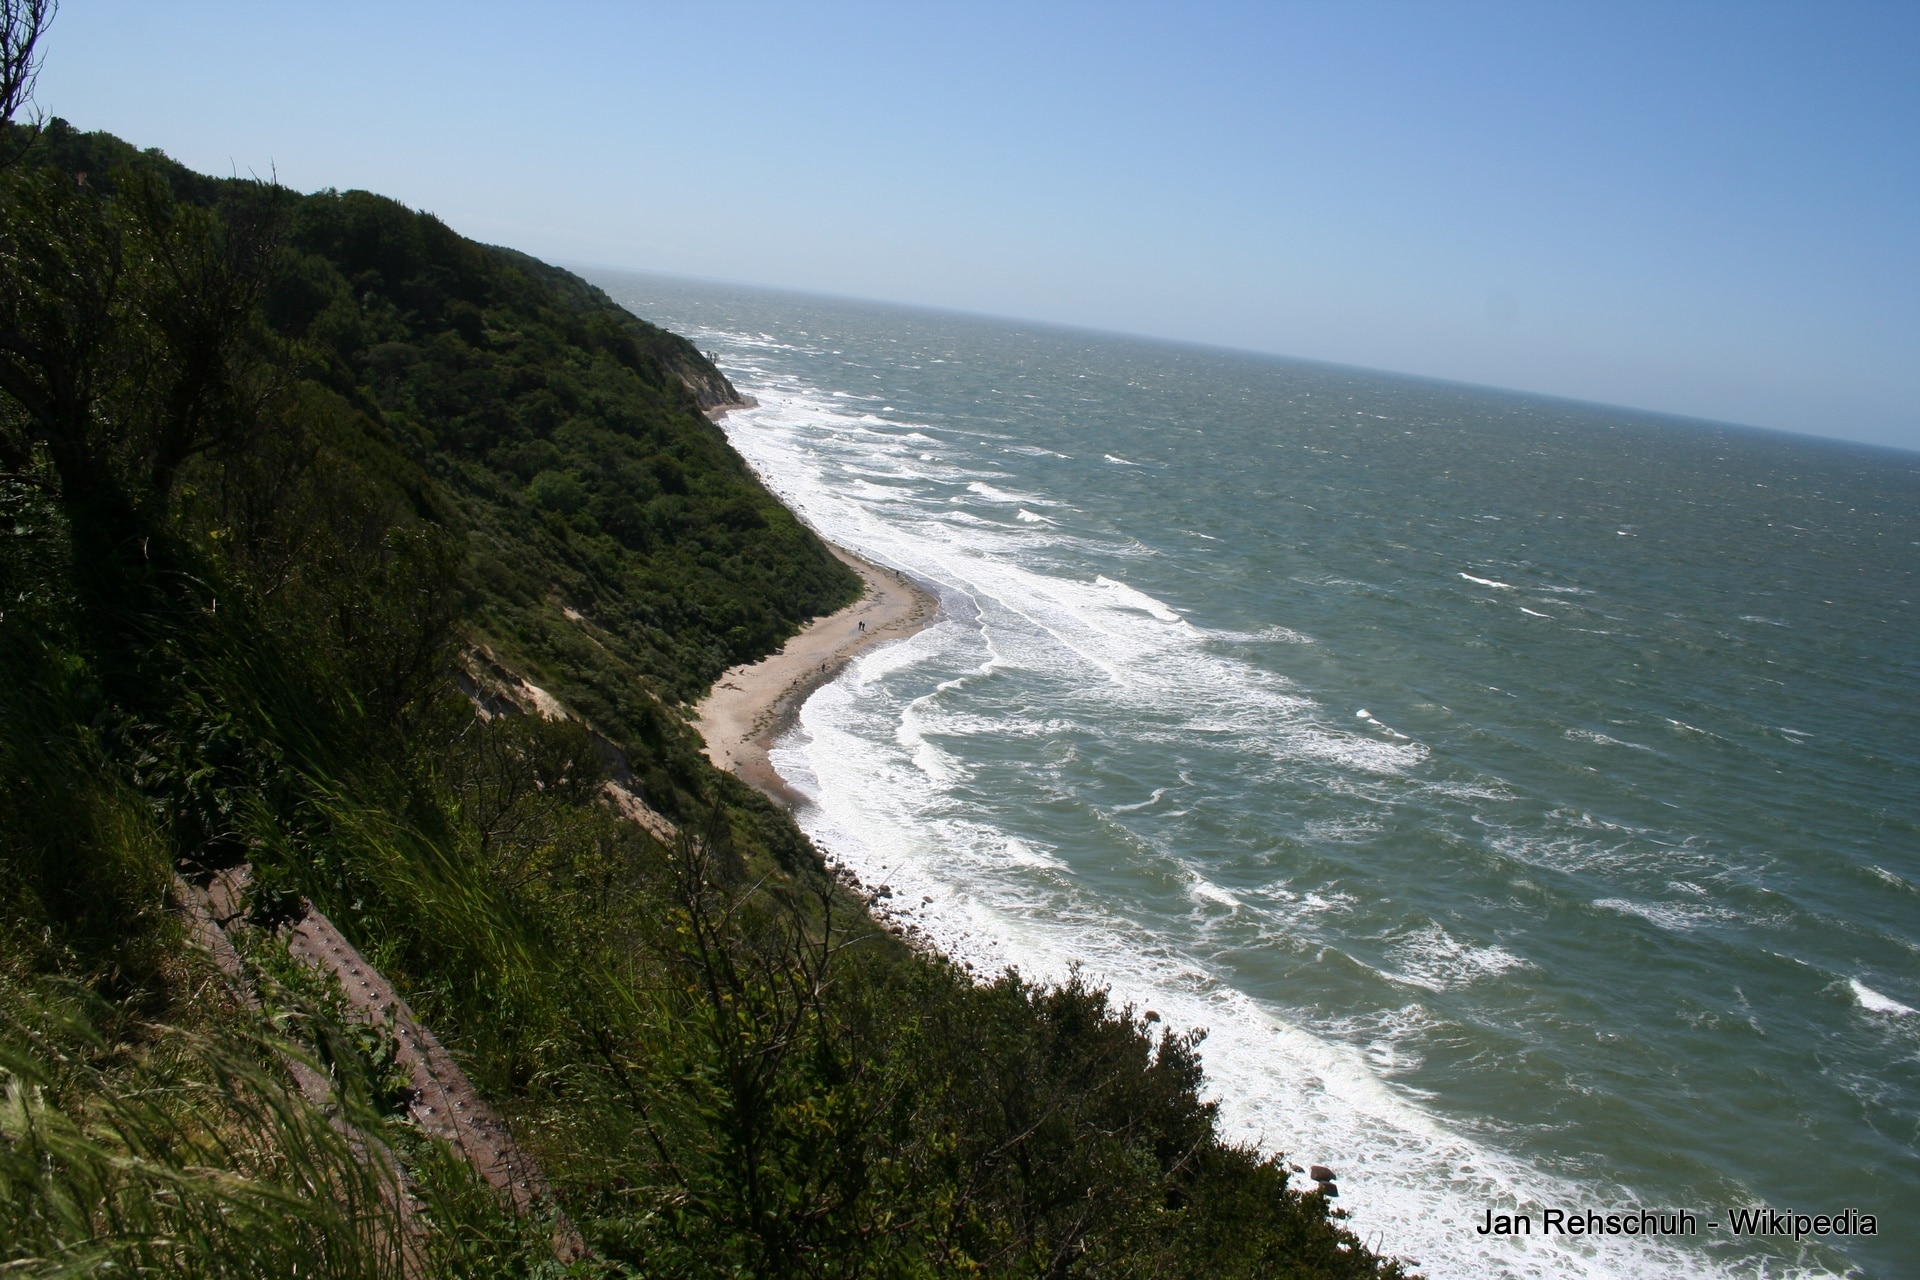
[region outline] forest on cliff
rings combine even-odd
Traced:
[[[295,194],[265,182],[209,179],[109,135],[8,123],[0,182],[0,1266],[18,1274],[1358,1277],[1401,1273],[1348,1232],[1326,1195],[1299,1187],[1284,1160],[1223,1140],[1203,1091],[1197,1036],[1166,1032],[1088,983],[976,977],[903,945],[868,914],[781,810],[703,760],[684,711],[718,675],[855,597],[859,582],[754,479],[705,410],[735,401],[733,387],[686,341],[629,315],[580,279],[366,192]],[[288,928],[322,911],[432,1029],[543,1173],[551,1194],[518,1204],[420,1124],[390,1028],[289,952]],[[216,964],[185,908],[215,881],[246,886],[220,925],[236,961]],[[514,699],[535,685],[569,715]]]

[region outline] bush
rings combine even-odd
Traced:
[[[589,496],[586,487],[570,473],[548,470],[537,473],[528,484],[527,493],[529,500],[539,507],[563,515],[571,515],[585,508]]]

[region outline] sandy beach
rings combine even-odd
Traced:
[[[705,415],[713,422],[718,423],[730,413],[759,407],[759,402],[755,397],[742,395],[738,402],[714,406],[704,410]]]
[[[902,575],[876,565],[829,543],[834,554],[861,576],[867,587],[860,598],[847,608],[813,621],[775,654],[756,663],[740,665],[725,672],[695,710],[694,725],[705,741],[708,759],[784,805],[797,808],[805,800],[774,771],[767,754],[772,744],[791,724],[808,695],[835,677],[852,657],[871,646],[908,637],[931,623],[937,614],[937,601]]]

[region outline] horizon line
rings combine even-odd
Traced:
[[[1586,408],[1665,419],[1676,423],[1783,437],[1828,446],[1842,446],[1920,459],[1920,448],[1726,420],[1668,410],[1596,400],[1563,394],[1369,366],[1263,349],[1179,338],[953,306],[859,295],[579,259],[561,259],[552,264],[564,268],[612,271],[808,298],[1039,327],[1054,330],[1232,355],[1282,361],[1330,370],[1365,374],[1486,393],[1556,402]]]

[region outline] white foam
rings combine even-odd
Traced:
[[[1875,864],[1869,864],[1869,871],[1885,883],[1893,887],[1910,892],[1920,892],[1912,882],[1894,872],[1888,870]]]
[[[1138,609],[1163,622],[1176,623],[1183,621],[1179,615],[1164,603],[1125,584],[1103,576],[1096,576],[1095,583],[1113,595],[1122,608]]]
[[[1312,842],[1361,843],[1371,839],[1383,829],[1378,821],[1354,817],[1320,818],[1306,824],[1303,834]]]
[[[1475,576],[1462,571],[1458,576],[1463,579],[1476,584],[1492,588],[1508,590],[1518,589],[1511,584]]]
[[[1240,899],[1230,892],[1201,877],[1195,876],[1188,886],[1189,897],[1198,904],[1210,904],[1224,907],[1237,912],[1242,906]]]
[[[1857,978],[1849,978],[1849,984],[1852,992],[1861,1007],[1869,1012],[1895,1016],[1908,1016],[1916,1014],[1916,1010],[1868,987]]]
[[[1140,464],[1112,454],[1104,454],[1104,460],[1111,464],[1129,466],[1139,466]]]
[[[1549,815],[1558,823],[1586,829],[1598,834],[1589,836],[1567,833],[1546,836],[1527,828],[1500,831],[1488,840],[1493,849],[1526,865],[1562,873],[1595,875],[1620,884],[1681,875],[1714,875],[1719,868],[1710,854],[1693,848],[1662,845],[1646,839],[1646,832],[1596,819],[1590,815],[1561,810]]]
[[[927,741],[922,725],[927,699],[919,699],[901,710],[894,740],[907,751],[915,767],[938,786],[952,786],[965,778],[965,771],[953,757]],[[841,749],[857,751],[859,743],[849,735]]]
[[[1396,739],[1411,742],[1409,735],[1404,734],[1380,721],[1364,708],[1356,712],[1356,717],[1366,722],[1374,728]]]
[[[1017,865],[1056,871],[1068,870],[1067,864],[1052,854],[1036,848],[1033,844],[1013,837],[1007,837],[1004,846],[1007,859]]]
[[[902,502],[911,501],[915,495],[915,490],[898,486],[879,484],[872,481],[855,477],[849,481],[857,490],[862,497],[869,501],[888,502]]]
[[[1134,804],[1114,807],[1111,812],[1115,814],[1129,813],[1143,810],[1157,804],[1169,790],[1165,787],[1155,788],[1148,799]]]
[[[1273,625],[1251,632],[1221,629],[1211,632],[1212,636],[1224,642],[1246,644],[1292,644],[1305,645],[1317,643],[1313,637],[1283,626]]]
[[[1709,924],[1738,919],[1738,913],[1726,907],[1700,906],[1640,902],[1619,897],[1595,900],[1593,905],[1598,908],[1641,918],[1669,932],[1687,933]]]
[[[1395,981],[1424,988],[1437,993],[1464,986],[1517,969],[1533,967],[1531,963],[1499,946],[1490,945],[1474,946],[1460,942],[1437,923],[1415,931],[1397,942],[1388,952],[1387,958],[1394,968],[1383,972]]]
[[[979,497],[995,503],[1044,505],[1044,500],[1031,495],[1009,492],[984,482],[976,480],[966,485],[967,491]]]
[[[1372,1069],[1389,1078],[1419,1070],[1425,1059],[1418,1046],[1443,1024],[1420,1003],[1410,1003],[1396,1009],[1385,1009],[1321,1020],[1314,1028],[1345,1043],[1361,1045]]]
[[[1615,746],[1644,751],[1652,751],[1651,747],[1623,740],[1595,731],[1580,729],[1568,729],[1562,735],[1571,740],[1588,742],[1596,745]]]

